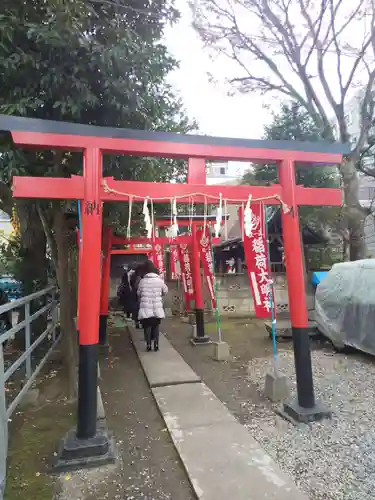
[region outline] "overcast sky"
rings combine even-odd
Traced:
[[[178,0],[177,7],[182,14],[179,23],[166,31],[166,42],[170,51],[180,63],[180,69],[171,75],[170,80],[182,97],[189,116],[194,118],[198,121],[200,128],[200,133],[226,137],[251,138],[262,138],[264,124],[270,120],[269,112],[262,107],[262,99],[257,95],[238,95],[234,97],[228,96],[225,89],[209,82],[208,73],[213,64],[203,50],[202,44],[191,25],[191,15],[186,0]],[[215,69],[217,74],[217,63],[215,63]]]
[[[181,18],[178,24],[168,28],[165,34],[165,40],[169,50],[180,63],[180,69],[174,72],[170,77],[170,81],[182,97],[189,116],[195,118],[199,122],[200,133],[221,136],[245,138],[262,138],[264,125],[270,123],[272,119],[269,107],[264,106],[268,104],[277,112],[281,101],[280,96],[276,97],[268,95],[263,98],[257,93],[249,93],[245,95],[237,95],[233,97],[228,95],[223,83],[215,85],[209,81],[208,73],[213,72],[219,81],[224,82],[226,78],[234,75],[238,76],[238,67],[233,66],[229,60],[211,61],[198,36],[191,25],[192,17],[187,0],[176,0],[176,6],[181,13]],[[326,53],[326,75],[329,85],[335,96],[339,101],[339,90],[337,77],[335,69],[336,61],[334,54]],[[356,26],[351,26],[349,33],[345,32],[345,37],[354,36],[352,40],[344,39],[355,47],[362,42],[363,38],[361,31],[364,29],[361,22]],[[284,74],[288,73],[288,79],[297,89],[301,84],[286,64],[285,60],[282,56],[278,63],[280,69]],[[252,18],[247,17],[247,13],[243,12],[239,18],[249,32],[258,33],[260,28]],[[349,74],[355,59],[345,56],[342,61],[341,69],[345,78]],[[314,87],[329,115],[333,117],[333,112],[325,98],[323,90],[314,83]],[[267,70],[262,63],[252,61],[252,69],[257,75],[267,76]],[[351,89],[348,96],[349,100],[362,85],[362,70],[356,78],[356,88]],[[312,57],[312,73],[316,72],[316,61]],[[228,74],[232,67],[232,75]],[[342,21],[337,18],[337,24]],[[345,10],[342,15],[346,14]]]

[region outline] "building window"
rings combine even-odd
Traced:
[[[228,173],[228,164],[225,162],[213,162],[207,164],[207,173],[209,177],[222,177],[227,175]]]

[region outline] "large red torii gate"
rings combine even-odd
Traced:
[[[98,337],[100,304],[100,279],[102,224],[102,203],[149,197],[155,202],[176,198],[187,202],[189,197],[197,202],[222,196],[236,204],[246,201],[251,193],[253,199],[271,197],[266,204],[279,204],[279,196],[291,209],[288,214],[282,212],[282,221],[297,382],[297,399],[286,403],[284,409],[296,418],[315,420],[326,414],[315,402],[309,341],[307,330],[308,324],[298,211],[300,205],[341,205],[341,193],[340,189],[306,188],[295,184],[295,163],[338,164],[349,150],[349,146],[337,144],[284,141],[268,141],[221,138],[121,129],[12,117],[1,115],[0,130],[9,131],[15,144],[19,146],[53,150],[83,151],[83,175],[64,179],[40,177],[14,177],[14,196],[20,198],[76,199],[83,200],[82,221],[83,236],[79,293],[80,301],[79,393],[77,430],[66,439],[61,459],[86,460],[88,455],[95,456],[97,461],[106,457],[109,447],[109,436],[96,424]],[[124,154],[189,159],[188,184],[160,184],[149,182],[121,181],[103,177],[102,172],[102,154]],[[239,160],[259,162],[275,162],[278,166],[280,184],[268,187],[254,186],[206,186],[205,160]]]

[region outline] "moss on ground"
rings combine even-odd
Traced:
[[[241,329],[246,329],[246,323],[250,323],[252,319],[242,319],[238,318],[230,319],[226,318],[220,321],[220,326],[222,335],[233,333]],[[217,337],[217,331],[218,333],[217,324],[215,321],[210,321],[205,324],[205,332],[214,339]]]
[[[56,478],[48,474],[59,443],[63,436],[74,424],[75,408],[70,404],[65,405],[62,401],[48,404],[37,410],[27,409],[22,416],[17,416],[10,429],[10,443],[8,457],[8,468],[5,500],[52,500],[54,492]]]

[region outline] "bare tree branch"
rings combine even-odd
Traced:
[[[40,218],[46,237],[47,242],[50,249],[52,262],[57,273],[58,268],[57,249],[56,242],[52,232],[52,230],[47,220],[47,217],[39,201],[37,201],[36,205],[38,214]]]
[[[365,89],[372,88],[373,82],[372,72],[375,68],[374,61],[366,60],[372,43],[375,48],[375,34],[373,19],[375,9],[373,0],[353,0],[348,11],[348,3],[342,0],[274,0],[204,0],[200,6],[196,24],[203,39],[211,46],[220,46],[220,51],[237,63],[243,74],[229,78],[230,82],[239,85],[243,91],[254,89],[277,92],[296,100],[305,107],[325,137],[332,138],[332,117],[334,116],[339,126],[340,141],[346,142],[349,138],[345,114],[347,95],[360,75],[362,70],[368,68],[369,76],[364,85]],[[359,43],[354,47],[347,42],[347,32],[351,31],[354,23],[368,20],[369,14],[372,18],[371,28]],[[371,109],[371,98],[366,89],[361,118],[361,126],[364,130],[359,139],[358,149],[362,148],[368,132]],[[264,64],[271,76],[254,71],[251,59]],[[247,29],[246,16],[258,21],[260,29],[255,35],[253,29]],[[283,59],[294,76],[291,80],[283,66],[279,64]],[[332,75],[332,54],[336,60],[336,72]],[[318,72],[316,79],[311,70],[314,63]],[[329,71],[326,60],[330,54]],[[349,59],[353,59],[353,64],[348,66]],[[332,79],[334,75],[337,83],[333,84]],[[328,101],[328,108],[324,100]]]
[[[336,102],[329,85],[325,75],[324,64],[324,58],[325,52],[323,44],[321,43],[317,34],[315,31],[313,22],[311,16],[310,16],[306,7],[305,0],[299,0],[299,3],[302,15],[307,22],[308,28],[311,34],[311,38],[316,41],[318,69],[318,74],[324,91],[328,101],[330,104],[336,116],[339,123],[340,123],[342,116],[341,110]],[[335,9],[332,9],[332,15],[335,15]],[[324,9],[323,14],[326,13]],[[326,2],[322,1],[326,4]]]
[[[366,211],[360,206],[357,170],[362,170],[371,175],[375,175],[366,165],[358,165],[361,152],[367,143],[370,129],[374,122],[375,104],[375,0],[301,0],[200,0],[199,11],[196,17],[196,26],[202,38],[209,46],[217,49],[231,59],[239,70],[238,74],[230,75],[229,81],[243,91],[256,90],[264,92],[270,91],[288,97],[302,105],[320,130],[323,138],[334,139],[336,125],[340,142],[348,142],[350,138],[347,118],[348,110],[353,111],[353,104],[349,101],[354,97],[361,99],[359,132],[353,130],[353,149],[340,166],[345,200],[345,210],[351,258],[361,258],[364,252],[363,233],[363,222]]]

